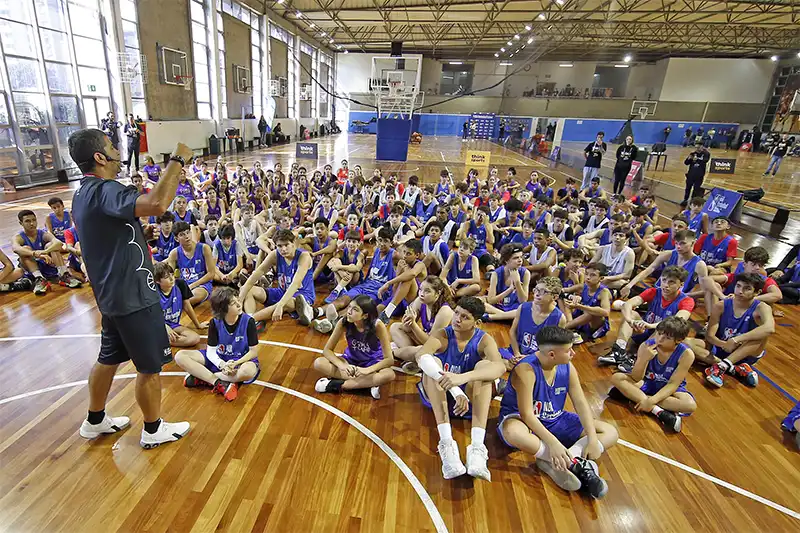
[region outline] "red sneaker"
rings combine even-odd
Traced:
[[[226,401],[234,401],[238,396],[238,384],[232,382],[228,383],[224,393],[224,397]]]
[[[747,385],[751,387],[757,386],[758,382],[758,375],[748,363],[742,363],[734,366],[733,371],[734,375],[741,380]]]
[[[227,384],[221,380],[217,380],[217,381],[213,386],[213,393],[218,394],[224,395],[226,392],[226,388]]]

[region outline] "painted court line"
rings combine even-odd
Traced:
[[[412,485],[428,511],[438,532],[447,532],[446,525],[430,496],[410,469],[394,451],[374,433],[349,415],[323,401],[300,392],[267,382],[258,380],[253,383],[289,394],[319,406],[352,425],[380,447],[398,467]],[[737,486],[670,458],[619,438],[619,445],[638,452],[682,470],[767,506],[800,521],[800,513]],[[25,393],[0,400],[1,405],[17,400],[56,390],[88,384],[86,380],[82,380]],[[0,338],[0,342],[8,342],[57,338],[98,338],[99,334],[75,334],[73,335],[49,335],[10,337]],[[317,353],[323,353],[320,349],[287,343],[259,340],[260,344],[269,345]],[[185,376],[185,372],[160,372],[164,376]],[[117,375],[114,379],[132,379],[136,374]]]
[[[32,199],[39,198],[47,196],[52,196],[58,192],[63,192],[59,189],[54,189],[49,192],[16,200],[5,202],[0,202],[0,207],[5,206],[14,206],[23,205]],[[12,192],[7,194],[13,194]]]

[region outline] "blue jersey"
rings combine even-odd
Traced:
[[[520,244],[524,248],[532,245],[533,241],[533,233],[529,238],[525,238],[522,232],[515,232],[515,235],[511,239],[510,243],[516,243]]]
[[[326,247],[330,244],[330,237],[328,237],[324,243],[320,243],[319,239],[314,235],[312,242],[312,252],[318,252]],[[313,257],[313,265],[316,266],[319,262],[321,260],[321,256],[317,256]]]
[[[224,321],[216,318],[212,319],[218,334],[218,345],[216,351],[217,356],[224,361],[228,361],[240,359],[250,351],[247,332],[249,322],[251,317],[247,313],[242,313],[239,318],[236,328],[233,333],[229,333]],[[257,362],[257,358],[251,361]]]
[[[598,288],[594,293],[590,293],[588,284],[585,284],[581,293],[581,303],[586,306],[591,307],[600,307],[600,296],[603,290],[607,289],[606,285],[600,284]],[[609,323],[607,316],[604,321],[604,327],[608,329]],[[573,316],[577,317],[582,315],[584,311],[579,311]]]
[[[644,376],[645,388],[656,391],[659,390],[668,383],[679,363],[680,358],[688,348],[684,343],[679,343],[669,357],[666,362],[662,363],[658,360],[658,355],[652,358],[648,363]],[[652,347],[655,343],[655,339],[647,339],[646,344]],[[686,384],[685,378],[680,385],[679,383],[679,388],[684,388]]]
[[[435,195],[439,202],[444,202],[450,194],[450,187],[448,183],[443,185],[440,181],[436,188]]]
[[[220,219],[222,215],[222,204],[218,197],[215,207],[208,203],[207,204],[207,215],[213,215]]]
[[[557,365],[552,385],[548,383],[538,357],[533,353],[523,358],[516,366],[512,373],[521,365],[526,364],[531,366],[535,375],[535,382],[531,400],[533,404],[534,415],[544,423],[549,424],[557,420],[564,412],[565,403],[569,390],[570,364]],[[519,400],[526,401],[527,400],[518,398],[517,392],[513,386],[513,380],[509,379],[506,389],[501,402],[500,413],[501,420],[506,416],[513,413],[519,413]]]
[[[536,339],[536,333],[542,328],[548,326],[558,326],[560,320],[563,314],[556,306],[542,323],[537,324],[534,320],[533,315],[533,302],[524,302],[520,308],[520,314],[517,329],[517,341],[521,355],[527,355],[535,353],[538,349],[538,345]]]
[[[203,277],[208,272],[203,251],[206,244],[199,243],[195,245],[194,255],[190,258],[187,258],[182,247],[179,247],[177,253],[177,266],[181,274],[181,278],[190,284],[194,283]]]
[[[702,233],[703,212],[702,211],[693,217],[690,210],[687,210],[682,213],[687,219],[689,223],[688,225],[688,229],[694,231],[698,238]]]
[[[390,249],[385,256],[381,257],[381,252],[377,247],[373,256],[367,276],[367,281],[374,281],[383,284],[395,277],[395,271],[393,261],[393,257],[394,249]]]
[[[682,291],[689,293],[697,282],[697,278],[696,269],[697,265],[701,260],[700,256],[695,255],[687,262],[682,265],[678,265],[679,255],[677,250],[673,250],[670,258],[664,266],[680,266],[686,270],[689,274],[683,285]],[[655,284],[656,288],[660,286],[660,277]]]
[[[49,213],[48,217],[51,223],[52,229],[52,234],[60,241],[64,242],[64,232],[72,226],[72,221],[69,212],[66,210],[64,210],[64,217],[63,221],[58,220],[54,213]]]
[[[599,245],[601,246],[611,244],[611,229],[609,228],[605,228],[599,239]]]
[[[460,258],[457,252],[451,252],[451,256],[453,256],[453,263],[447,277],[448,283],[452,283],[457,279],[473,279],[472,261],[473,255],[471,254],[462,266],[460,263]]]
[[[681,291],[680,291],[675,299],[668,303],[666,307],[663,306],[662,288],[657,288],[656,293],[653,299],[649,304],[644,319],[646,322],[651,324],[659,322],[668,317],[676,315],[679,310],[678,304],[684,299],[689,297]]]
[[[465,214],[463,211],[459,211],[457,215],[454,217],[451,212],[448,215],[448,220],[454,222],[459,226],[464,222]]]
[[[156,250],[154,257],[157,261],[163,261],[167,259],[171,251],[179,246],[174,234],[170,232],[170,235],[165,239],[162,233],[156,240],[155,246]]]
[[[644,221],[636,232],[640,236],[638,237],[644,238],[647,230],[651,225],[651,222]],[[631,234],[628,245],[631,247],[637,247],[639,246],[638,242],[635,237]]]
[[[667,232],[668,233],[668,237],[661,251],[666,250],[674,250],[675,248],[675,243],[673,235],[673,229],[670,227]]]
[[[436,315],[429,316],[427,304],[422,303],[420,309],[419,313],[421,321],[422,328],[426,333],[430,334],[433,325],[435,321]],[[444,307],[449,307],[446,303],[441,306]]]
[[[504,297],[502,301],[496,304],[505,311],[515,310],[519,306],[520,302],[518,296],[517,291],[513,290],[510,294]],[[496,290],[496,294],[499,294],[503,292],[507,289],[505,277],[505,265],[497,268],[494,272],[497,277]],[[518,269],[520,280],[524,282],[525,267],[521,267]]]
[[[183,182],[179,182],[176,189],[176,196],[182,196],[188,201],[195,200],[194,188],[193,184],[188,181]]]
[[[549,212],[545,211],[537,218],[536,217],[535,225],[535,229],[541,229],[546,227],[546,218]]]
[[[192,218],[192,212],[188,209],[182,217],[177,211],[173,211],[174,219],[175,217],[175,222],[184,222],[188,224],[191,224]]]
[[[723,300],[723,312],[720,318],[716,337],[726,342],[733,337],[747,333],[758,326],[753,316],[761,301],[754,299],[750,306],[741,316],[737,317],[734,311],[734,299]],[[720,358],[725,358],[729,353],[714,345],[712,350],[713,354]]]
[[[43,250],[45,245],[43,238],[46,230],[41,229],[37,229],[37,234],[35,239],[32,242],[29,237],[22,231],[18,234],[21,236],[24,245],[30,247],[33,251],[39,250]]]
[[[431,218],[436,214],[438,203],[433,200],[427,205],[423,204],[422,199],[416,203],[415,216],[423,221],[427,222]]]
[[[346,335],[347,347],[346,353],[348,362],[356,366],[370,366],[379,360],[383,359],[383,354],[381,344],[377,334],[374,333],[368,336],[365,332],[361,332],[354,328],[349,328]]]
[[[478,349],[478,347],[485,333],[484,331],[476,328],[471,339],[468,342],[463,351],[459,349],[458,343],[452,326],[449,326],[444,329],[447,337],[447,346],[445,351],[436,355],[443,362],[443,370],[446,372],[460,374],[472,371],[481,359]]]
[[[276,252],[276,263],[278,287],[285,291],[290,285],[297,271],[300,258],[303,252],[297,248],[291,263],[287,263],[286,259],[279,253]],[[312,305],[316,298],[315,287],[313,281],[313,268],[309,268],[306,273],[299,288],[294,296],[301,295]]]
[[[160,302],[166,324],[173,329],[180,326],[180,320],[183,308],[183,298],[179,287],[177,283],[175,283],[170,293],[166,295],[160,290],[158,291],[160,296]]]
[[[573,286],[575,283],[569,276],[567,271],[566,266],[561,266],[559,269],[558,277],[561,282],[563,287],[566,288]]]
[[[475,252],[486,252],[487,231],[487,227],[483,225],[478,226],[474,220],[471,220],[469,224],[468,235],[473,237],[476,241],[476,245]]]
[[[231,247],[226,251],[221,241],[217,240],[214,244],[217,258],[217,266],[222,273],[225,274],[230,273],[236,267],[237,261],[236,253],[237,249],[237,243],[234,238],[232,241]]]
[[[732,236],[728,235],[722,239],[719,243],[715,244],[713,242],[713,235],[709,234],[704,240],[700,251],[699,256],[707,265],[714,266],[728,260],[727,253],[730,242],[734,239]]]
[[[358,259],[361,253],[361,251],[357,249],[351,258],[348,248],[344,248],[341,260],[342,265],[353,265],[357,264]],[[362,269],[356,273],[353,274],[353,279],[355,283],[360,283],[363,279],[364,275]]]

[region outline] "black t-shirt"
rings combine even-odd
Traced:
[[[778,157],[783,157],[786,155],[788,148],[788,141],[779,141],[776,145],[776,147],[772,155]]]
[[[249,319],[247,326],[247,332],[248,346],[253,347],[259,345],[255,321],[251,316]],[[218,346],[219,342],[219,336],[215,320],[210,320],[209,325],[207,343],[208,346]],[[245,315],[241,314],[233,325],[229,325],[223,320],[221,321],[228,332],[231,334],[235,333],[239,323]]]
[[[175,281],[180,293],[183,300],[186,301],[190,300],[192,298],[193,294],[188,284],[185,280],[181,278],[177,278]]]
[[[140,194],[134,186],[125,186],[115,180],[106,180],[88,174],[81,181],[81,186],[73,196],[72,213],[79,231],[82,254],[100,312],[109,316],[124,316],[159,303],[160,299],[153,277],[153,264],[141,225],[134,214],[136,201]]]
[[[599,144],[596,142],[588,144],[584,152],[589,154],[586,158],[585,167],[596,168],[600,168],[603,153],[607,150],[607,146],[605,142]]]
[[[566,197],[568,193],[566,187],[562,188],[557,191],[557,199],[561,199]],[[569,197],[572,199],[577,199],[579,195],[579,192],[575,189],[574,189],[569,193]]]
[[[638,149],[635,145],[631,144],[630,146],[626,145],[620,145],[617,150],[616,155],[617,160],[615,166],[622,168],[630,168],[632,165],[632,161],[637,157]]]

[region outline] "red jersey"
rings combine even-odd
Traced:
[[[695,302],[693,298],[687,296],[687,297],[682,300],[678,303],[678,310],[684,310],[691,313],[695,307]],[[648,288],[638,296],[646,303],[651,303],[657,293],[657,288]],[[662,297],[662,307],[664,308],[668,307],[673,300],[667,300]]]

